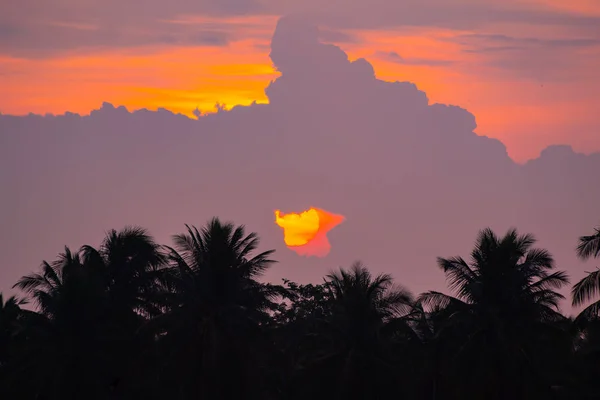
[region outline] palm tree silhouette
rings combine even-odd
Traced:
[[[154,310],[157,286],[155,275],[163,259],[158,245],[140,228],[126,228],[119,232],[113,230],[109,232],[98,250],[88,245],[84,246],[77,252],[73,252],[67,247],[54,263],[42,262],[41,272],[22,277],[14,286],[32,297],[39,311],[27,351],[27,360],[41,386],[39,390],[59,397],[80,396],[88,398],[101,397],[114,388],[114,384],[131,366],[127,361],[134,358],[135,335],[145,316]]]
[[[25,353],[21,355],[21,367],[25,369],[24,374],[29,374],[36,385],[27,389],[34,390],[35,396],[46,396],[50,398],[81,396],[94,396],[89,390],[101,392],[100,388],[94,385],[101,381],[100,362],[103,352],[101,322],[104,318],[105,300],[103,283],[99,272],[86,267],[82,262],[80,255],[66,248],[56,261],[49,263],[45,261],[41,265],[42,272],[22,277],[15,285],[33,298],[40,312],[35,320]]]
[[[15,374],[14,368],[20,355],[19,351],[22,347],[24,337],[25,323],[24,319],[28,313],[20,307],[26,303],[25,300],[16,298],[15,295],[4,300],[4,295],[0,292],[0,397],[5,398],[18,398],[20,392],[18,382],[21,377],[18,373]]]
[[[349,270],[341,269],[331,273],[326,278],[326,286],[330,293],[330,312],[324,315],[316,331],[308,334],[306,342],[301,347],[304,356],[298,359],[298,376],[294,382],[292,391],[297,398],[309,396],[313,398],[360,399],[379,399],[389,395],[391,376],[397,377],[391,353],[391,335],[387,336],[385,330],[388,325],[409,315],[413,309],[414,299],[408,290],[394,285],[391,276],[387,274],[372,276],[368,269],[356,262]],[[320,340],[310,339],[316,335],[320,336]],[[393,389],[398,390],[400,385],[395,384]]]
[[[572,305],[578,307],[597,297],[600,292],[600,269],[595,271],[589,272],[587,276],[582,279],[573,286],[571,294],[572,298]],[[600,228],[596,228],[594,234],[580,237],[578,246],[576,251],[579,258],[583,260],[600,257]],[[578,319],[581,320],[582,318],[589,319],[598,317],[600,310],[600,300],[597,300],[585,308],[579,315]]]
[[[575,365],[578,369],[579,387],[589,398],[593,398],[594,394],[598,392],[599,388],[597,376],[600,372],[598,361],[600,357],[600,309],[600,300],[594,301],[600,292],[600,270],[596,270],[589,273],[574,285],[571,292],[572,302],[573,307],[579,307],[591,301],[579,314],[574,320],[576,329],[575,344],[576,349],[575,358]],[[579,258],[583,260],[600,257],[600,228],[596,228],[594,234],[581,236],[576,251]],[[577,395],[583,397],[582,393]]]
[[[276,306],[273,300],[278,294],[277,290],[256,280],[274,261],[269,258],[273,249],[253,255],[259,244],[259,238],[255,233],[245,234],[244,226],[235,226],[230,223],[223,223],[215,217],[201,229],[188,225],[186,233],[174,236],[175,248],[169,248],[170,274],[167,284],[170,294],[169,306],[166,312],[153,320],[153,329],[161,335],[163,348],[168,357],[165,366],[173,372],[172,382],[179,386],[177,390],[181,397],[203,395],[213,398],[219,397],[228,398],[251,398],[258,389],[250,389],[250,385],[257,385],[257,380],[252,379],[261,369],[259,348],[250,344],[260,339],[261,325],[269,319],[268,311]],[[230,384],[232,379],[237,381],[235,385]]]
[[[18,299],[14,296],[7,298],[5,302],[2,292],[0,294],[0,376],[2,376],[4,371],[2,371],[3,367],[7,364],[11,354],[11,350],[15,337],[21,328],[20,323],[23,315],[23,311],[20,306],[26,303],[24,299]]]
[[[520,235],[513,228],[500,238],[490,229],[484,229],[479,233],[469,264],[462,257],[438,258],[438,264],[445,273],[451,289],[456,293],[454,297],[433,290],[420,295],[420,301],[426,306],[433,307],[444,314],[445,325],[440,329],[440,342],[446,363],[448,379],[460,379],[460,374],[471,373],[470,379],[463,380],[464,391],[474,398],[481,396],[492,398],[526,398],[531,390],[547,391],[550,385],[545,379],[537,374],[547,345],[536,339],[538,333],[555,330],[555,324],[564,319],[558,310],[559,301],[564,297],[556,291],[569,282],[567,276],[563,271],[554,271],[554,260],[547,250],[533,248],[536,239],[530,234]]]
[[[30,400],[87,399],[94,400],[135,398],[183,400],[205,398],[362,400],[391,398],[449,400],[552,398],[596,398],[599,389],[600,325],[600,300],[591,304],[574,321],[559,313],[560,289],[569,282],[565,273],[556,269],[550,252],[535,247],[535,238],[512,229],[499,238],[490,228],[480,231],[469,261],[460,257],[438,258],[438,264],[445,274],[452,294],[430,291],[415,298],[387,274],[375,275],[359,263],[330,272],[321,284],[298,284],[284,279],[284,287],[260,282],[262,274],[273,264],[272,251],[258,252],[259,237],[239,226],[214,218],[201,228],[186,225],[187,231],[173,237],[174,247],[160,246],[143,228],[133,227],[109,231],[98,247],[86,245],[74,252],[67,248],[52,262],[43,262],[38,272],[22,277],[14,286],[22,291],[25,299],[0,297],[0,398]],[[595,300],[600,290],[600,272],[593,272],[574,286],[572,293],[575,306]],[[578,255],[583,259],[600,257],[600,227],[593,235],[580,237]]]
[[[110,362],[110,390],[120,392],[132,390],[122,383],[130,383],[139,373],[144,355],[143,351],[149,351],[153,345],[152,337],[140,337],[139,331],[151,317],[161,314],[166,304],[166,298],[164,290],[164,278],[166,274],[166,257],[161,246],[142,227],[130,226],[119,231],[109,230],[98,248],[87,245],[81,247],[80,254],[85,267],[96,272],[104,287],[106,303],[106,317],[104,322],[105,340],[109,340],[111,344],[106,350],[105,356]]]
[[[108,232],[98,249],[88,245],[83,245],[80,251],[83,263],[89,268],[99,271],[106,286],[107,294],[112,312],[126,319],[118,322],[123,324],[132,319],[136,322],[139,318],[150,317],[159,313],[161,304],[164,301],[158,288],[166,270],[162,269],[167,259],[159,246],[144,228],[136,227],[126,227],[120,231],[112,230]]]

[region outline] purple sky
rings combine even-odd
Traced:
[[[331,269],[361,260],[375,272],[388,272],[416,293],[431,289],[445,290],[444,274],[436,267],[435,256],[468,256],[479,228],[490,226],[502,235],[510,226],[539,237],[539,245],[549,249],[574,282],[595,264],[583,265],[574,255],[578,236],[589,233],[598,222],[600,154],[581,155],[564,146],[550,146],[538,158],[521,165],[511,161],[502,142],[475,134],[475,116],[460,107],[428,103],[427,95],[410,82],[385,82],[376,79],[370,63],[362,59],[351,62],[339,47],[319,43],[316,29],[294,18],[282,18],[272,39],[271,60],[283,75],[265,89],[271,104],[241,106],[194,120],[165,110],[129,112],[106,103],[88,116],[0,116],[0,291],[7,291],[20,276],[37,269],[42,259],[52,260],[64,246],[97,245],[106,230],[132,224],[145,226],[160,240],[168,244],[170,235],[184,231],[184,223],[203,225],[212,215],[233,221],[261,234],[263,249],[275,248],[279,262],[266,277],[276,282],[283,276],[300,282],[317,281]],[[344,215],[348,220],[327,234],[333,248],[327,258],[302,258],[284,246],[281,229],[274,223],[273,210],[300,211],[312,206]]]

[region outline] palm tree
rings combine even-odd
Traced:
[[[100,278],[103,271],[88,268],[83,264],[79,253],[73,252],[66,246],[65,251],[59,255],[57,260],[51,263],[44,261],[41,266],[41,273],[35,273],[22,277],[13,287],[21,290],[31,297],[41,313],[49,319],[67,318],[79,321],[82,311],[90,311],[86,308],[88,300],[92,302],[98,299],[104,291],[103,282]]]
[[[333,309],[332,318],[343,330],[349,334],[355,344],[366,345],[376,342],[378,337],[386,323],[396,318],[408,315],[413,309],[415,303],[412,295],[407,289],[393,284],[393,280],[390,274],[383,274],[373,277],[367,268],[359,263],[354,263],[349,271],[342,269],[327,275],[327,283],[333,298]]]
[[[597,393],[599,387],[597,378],[599,370],[597,366],[600,355],[600,299],[595,301],[600,291],[600,270],[596,269],[595,271],[588,272],[586,276],[574,285],[571,292],[572,302],[573,307],[579,307],[591,301],[594,301],[583,309],[574,320],[577,331],[575,344],[576,348],[576,365],[579,369],[579,386],[587,393]],[[596,228],[594,234],[581,236],[576,251],[579,258],[583,260],[600,257],[600,228]]]
[[[107,352],[107,359],[111,360],[111,390],[122,393],[133,388],[144,357],[143,351],[150,351],[153,344],[152,338],[139,335],[139,329],[152,317],[160,314],[166,304],[166,297],[164,285],[166,258],[162,248],[146,230],[140,227],[131,226],[118,231],[112,229],[108,232],[98,248],[87,245],[82,246],[80,250],[82,261],[87,268],[97,271],[103,284],[107,303],[106,331],[111,335],[105,338],[112,343]]]
[[[222,223],[218,218],[214,218],[202,229],[186,225],[187,233],[174,236],[175,248],[170,248],[170,276],[167,285],[171,293],[170,305],[166,313],[153,321],[153,328],[160,333],[162,346],[168,355],[166,365],[171,371],[172,384],[177,385],[181,398],[203,394],[209,397],[251,398],[255,393],[250,390],[249,376],[262,370],[258,360],[260,349],[249,344],[260,339],[260,326],[269,319],[268,311],[276,306],[272,301],[278,292],[271,286],[260,283],[256,280],[274,261],[269,258],[273,249],[253,255],[259,244],[259,238],[254,232],[246,235],[244,226],[235,226],[231,223]],[[230,383],[237,379],[236,385]]]
[[[89,267],[102,272],[108,296],[115,313],[135,319],[142,317],[148,317],[159,313],[162,301],[160,287],[161,279],[166,271],[161,268],[165,265],[166,259],[159,246],[144,228],[137,227],[127,227],[119,231],[113,230],[109,231],[98,249],[85,244],[80,250],[83,263]]]
[[[472,261],[470,265],[461,257],[446,258],[438,258],[438,265],[446,274],[450,287],[456,294],[455,298],[432,290],[421,296],[421,300],[428,305],[464,307],[470,305],[482,308],[486,313],[492,310],[502,316],[512,316],[517,315],[522,319],[529,317],[534,321],[560,320],[559,303],[564,297],[556,291],[569,282],[565,272],[561,271],[550,272],[555,268],[553,258],[547,250],[533,248],[535,240],[531,234],[519,235],[515,229],[509,230],[505,236],[500,238],[489,228],[480,232],[474,249],[471,254]]]
[[[159,247],[144,229],[134,227],[116,231],[110,231],[98,249],[85,245],[77,252],[73,252],[67,247],[54,263],[42,262],[41,272],[25,276],[14,285],[33,299],[39,311],[32,330],[31,344],[26,357],[42,385],[41,390],[52,396],[80,396],[91,398],[95,395],[99,397],[115,389],[120,380],[133,368],[131,361],[136,359],[137,342],[136,332],[144,321],[144,317],[157,312],[159,288],[158,275],[164,259]]]
[[[390,275],[382,274],[374,277],[361,263],[355,263],[349,271],[343,269],[330,273],[326,279],[326,286],[330,293],[330,312],[324,316],[316,331],[307,332],[305,341],[298,350],[303,353],[298,362],[298,375],[293,382],[291,391],[299,398],[304,397],[359,399],[368,398],[377,399],[386,397],[389,393],[391,379],[399,373],[391,356],[392,333],[398,329],[390,329],[387,336],[386,328],[406,317],[412,312],[414,305],[413,297],[406,289],[394,285]],[[397,381],[394,386],[396,393],[400,386]]]
[[[18,359],[23,346],[23,341],[25,338],[26,318],[29,312],[20,307],[26,303],[25,300],[16,298],[15,296],[10,297],[5,301],[1,292],[0,294],[0,397],[5,398],[13,398],[18,399],[19,395],[23,395],[23,390],[15,390],[19,387],[15,384],[15,375],[14,370],[18,363]]]
[[[23,305],[26,301],[18,299],[14,296],[10,297],[4,301],[3,293],[0,293],[0,371],[7,362],[9,357],[9,350],[14,337],[19,329],[19,320],[22,315],[21,305]]]
[[[573,306],[578,307],[595,298],[600,292],[600,269],[589,273],[588,275],[574,285],[571,293]],[[579,244],[576,251],[579,258],[585,260],[592,258],[600,257],[600,228],[596,228],[594,235],[581,236],[579,239]],[[599,316],[600,308],[600,299],[586,307],[578,316],[578,320],[596,318]]]
[[[469,264],[462,257],[438,258],[438,265],[445,273],[451,289],[455,292],[455,297],[434,291],[421,294],[420,301],[426,306],[433,307],[445,314],[446,325],[440,329],[438,346],[445,352],[444,359],[450,363],[444,367],[450,380],[459,380],[461,374],[471,372],[471,379],[462,382],[465,392],[474,396],[523,398],[532,388],[546,390],[550,384],[534,372],[541,368],[549,345],[540,340],[539,332],[557,332],[554,325],[564,319],[558,309],[562,295],[556,291],[569,282],[567,276],[563,271],[554,271],[554,260],[547,250],[533,248],[535,240],[531,234],[519,235],[515,229],[509,230],[505,236],[500,238],[490,229],[484,229],[479,234]],[[546,368],[557,363],[549,362],[542,366]],[[451,382],[453,386],[461,382]]]
[[[29,389],[34,390],[34,395],[49,399],[62,397],[69,398],[83,397],[92,398],[94,394],[101,395],[104,375],[101,366],[105,349],[103,337],[106,332],[100,328],[105,317],[105,293],[100,271],[87,268],[82,262],[80,255],[66,248],[53,263],[42,262],[41,273],[31,274],[20,279],[15,285],[33,299],[40,313],[31,325],[25,354],[20,354],[18,369],[23,376],[15,378],[17,382],[25,376],[38,385],[30,385]]]

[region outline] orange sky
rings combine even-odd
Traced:
[[[190,115],[196,107],[204,111],[211,111],[217,102],[229,106],[268,101],[263,91],[266,85],[278,76],[268,57],[270,37],[277,21],[276,17],[239,17],[226,22],[247,30],[244,38],[219,47],[194,47],[142,46],[125,48],[67,51],[34,59],[0,54],[0,112],[10,114],[75,112],[85,114],[105,101],[131,109],[160,107]],[[353,43],[338,43],[352,59],[363,57],[371,61],[379,79],[411,81],[428,94],[430,101],[460,105],[476,115],[479,133],[498,138],[506,144],[510,154],[517,162],[536,157],[544,146],[556,143],[571,143],[576,150],[587,152],[600,149],[600,140],[593,127],[599,127],[597,91],[600,87],[600,80],[595,72],[600,66],[600,55],[597,50],[580,49],[576,60],[567,65],[574,70],[568,79],[546,79],[544,72],[520,75],[495,66],[494,62],[504,62],[500,54],[469,53],[455,40],[461,36],[482,32],[449,30],[433,28],[417,28],[410,30],[354,30],[345,32],[357,38]],[[573,1],[571,12],[600,15],[600,3],[595,0]],[[400,64],[380,54],[394,52],[409,60],[441,61],[439,65]],[[528,37],[542,38],[550,33],[522,25],[519,32]],[[180,24],[198,24],[206,22],[207,18],[186,17],[170,22]],[[553,7],[567,7],[566,3],[556,0],[543,0]],[[490,24],[485,34],[504,34]],[[91,29],[85,25],[77,29]]]

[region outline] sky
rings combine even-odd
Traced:
[[[104,1],[102,10],[90,2],[73,3],[61,0],[48,9],[26,0],[1,13],[1,49],[13,59],[12,75],[30,77],[4,81],[1,101],[24,108],[0,115],[0,291],[8,292],[18,277],[36,270],[42,260],[52,261],[65,246],[98,245],[106,231],[134,224],[146,227],[164,244],[187,224],[202,225],[214,216],[243,225],[261,235],[261,249],[275,249],[278,264],[263,278],[277,283],[284,277],[303,283],[320,281],[330,270],[360,260],[376,273],[385,271],[415,292],[446,289],[444,275],[436,266],[436,257],[468,256],[479,230],[489,226],[500,234],[513,227],[536,236],[574,283],[595,266],[594,261],[583,263],[574,256],[578,238],[599,225],[600,185],[596,184],[600,163],[599,138],[594,133],[594,100],[586,92],[599,83],[591,78],[599,17],[590,3],[579,2],[579,10],[558,8],[558,3],[422,2],[377,2],[365,10],[363,2],[331,2],[325,11],[310,3],[220,2],[218,8],[204,2],[149,3],[142,11],[125,2]],[[287,248],[273,211],[300,212],[314,207],[345,217],[343,222],[326,234],[331,249],[325,257],[304,257]],[[200,111],[190,115],[171,104],[191,104],[205,95],[207,107],[215,101],[228,104],[211,113]],[[497,135],[483,130],[486,112],[504,125]],[[245,84],[253,81],[262,97],[235,102],[252,92]],[[529,149],[529,157],[515,158],[514,152]],[[35,23],[46,19],[61,22],[59,26]],[[478,93],[479,105],[463,100]],[[543,87],[533,76],[544,76]]]
[[[600,101],[597,94],[600,86],[600,27],[600,3],[596,0],[410,0],[340,0],[324,2],[313,0],[201,0],[145,1],[143,8],[134,0],[83,1],[79,0],[23,0],[0,3],[0,113],[17,115],[73,112],[86,114],[106,101],[132,109],[161,107],[193,117],[196,108],[203,112],[213,112],[217,103],[229,108],[235,105],[268,102],[264,89],[279,74],[269,57],[269,43],[279,16],[289,14],[302,14],[321,27],[321,40],[340,46],[353,59],[364,57],[373,65],[377,77],[387,81],[411,81],[427,93],[430,101],[464,106],[477,116],[477,133],[502,140],[512,158],[521,163],[538,156],[550,144],[568,144],[585,153],[600,150]]]

